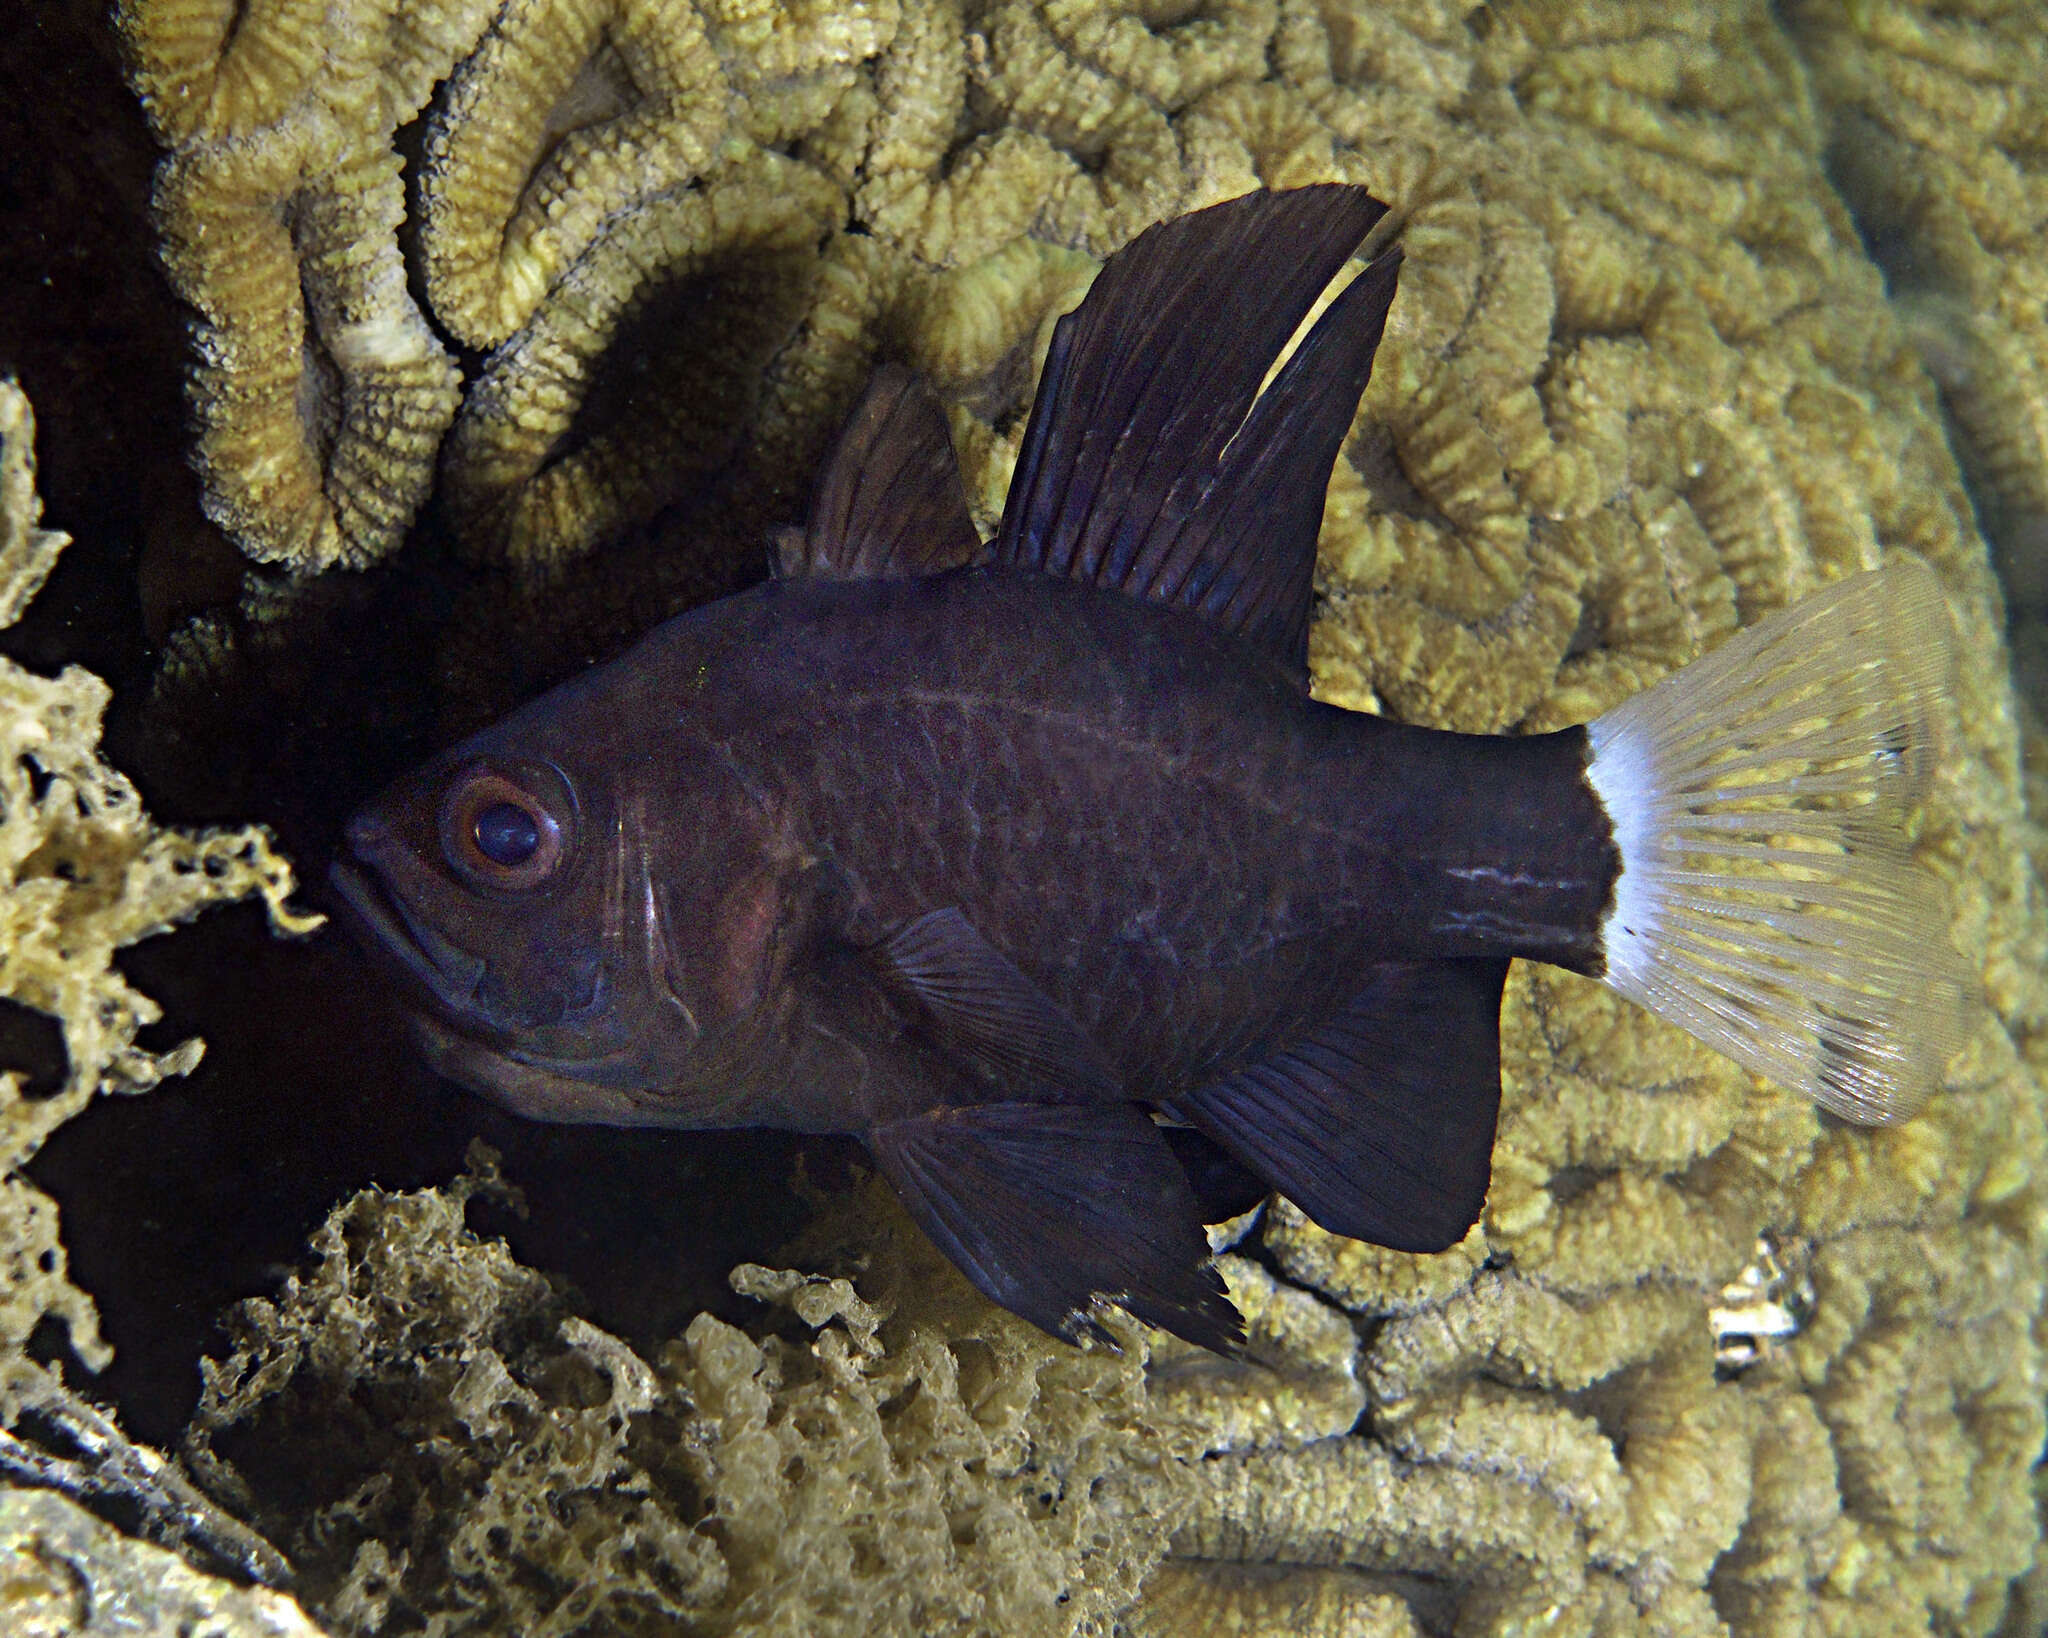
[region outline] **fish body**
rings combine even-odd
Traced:
[[[1100,1295],[1210,1346],[1230,1347],[1236,1323],[1204,1253],[1187,1140],[1226,1156],[1339,1232],[1418,1250],[1454,1243],[1483,1203],[1499,1095],[1497,1013],[1508,957],[1522,955],[1648,988],[1691,958],[1661,954],[1681,919],[1655,894],[1658,850],[1691,819],[1642,818],[1673,780],[1633,718],[1528,738],[1442,734],[1316,703],[1304,687],[1309,584],[1322,492],[1394,293],[1398,255],[1379,258],[1348,286],[1269,383],[1266,366],[1382,209],[1356,188],[1253,195],[1152,231],[1115,259],[1055,340],[999,538],[986,549],[971,530],[938,408],[905,371],[881,373],[826,470],[808,531],[780,542],[778,579],[690,613],[426,765],[356,816],[333,881],[358,928],[411,986],[426,1050],[444,1072],[534,1118],[699,1127],[754,1124],[861,1135],[921,1223],[988,1294],[1048,1328],[1080,1333]],[[1800,952],[1842,943],[1824,926],[1796,950],[1725,961],[1710,974],[1701,1030],[1800,1032],[1824,1097],[1829,1075],[1893,1112],[1924,1090],[1884,1033],[1924,1022],[1871,1012],[1863,970],[1808,985]],[[1919,696],[1822,745],[1827,767],[1880,745],[1865,784],[1925,781],[1896,720]],[[1698,823],[1738,847],[1737,877],[1765,862],[1780,822],[1727,826],[1753,799],[1709,800]],[[1756,758],[1740,738],[1685,753],[1722,773],[1678,778],[1710,793]],[[1727,911],[1744,928],[1859,910],[1861,887],[1808,909]],[[1866,922],[1929,914],[1887,875]],[[1953,983],[1926,960],[1881,990]],[[1903,598],[1925,626],[1925,587]]]
[[[1259,652],[1175,610],[1033,574],[979,565],[905,581],[775,581],[672,620],[633,650],[466,744],[387,804],[424,816],[455,768],[528,758],[575,770],[576,824],[590,838],[589,878],[559,884],[569,925],[535,940],[534,964],[578,953],[557,975],[503,963],[516,994],[548,996],[545,1009],[504,1013],[502,1037],[515,1053],[591,986],[591,951],[603,947],[608,991],[673,989],[696,1028],[717,1032],[776,1022],[697,1086],[661,1056],[674,1027],[650,1010],[641,1051],[605,1077],[632,1102],[617,1118],[682,1126],[746,1122],[750,1109],[794,1130],[849,1131],[929,1095],[860,1062],[882,1053],[832,1027],[854,974],[808,972],[799,956],[816,938],[863,950],[937,907],[954,907],[1094,1044],[1116,1095],[1161,1102],[1270,1051],[1328,1011],[1369,961],[1527,954],[1589,970],[1617,860],[1585,771],[1583,730],[1515,740],[1434,733],[1316,703]],[[430,851],[425,827],[395,850],[372,818],[356,825],[357,851],[401,860]],[[907,1078],[923,1084],[946,1068],[934,1061]]]

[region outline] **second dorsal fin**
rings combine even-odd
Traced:
[[[1258,390],[1277,354],[1386,208],[1359,186],[1321,185],[1282,192],[1258,192],[1155,226],[1109,260],[1080,306],[1056,326],[995,545],[995,559],[1186,608],[1241,634],[1303,677],[1315,546],[1330,469],[1356,409],[1395,291],[1399,251],[1381,256],[1335,299],[1263,394]]]
[[[784,531],[775,542],[775,568],[782,578],[870,579],[908,578],[962,566],[976,560],[983,551],[968,510],[954,450],[939,404],[923,381],[904,366],[887,363],[876,370],[823,469],[805,531]]]

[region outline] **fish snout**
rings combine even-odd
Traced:
[[[356,857],[368,861],[385,848],[392,836],[391,827],[379,813],[370,809],[363,809],[351,816],[344,827],[343,838],[348,851]]]

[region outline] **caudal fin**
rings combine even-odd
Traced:
[[[1962,1036],[1974,986],[1950,942],[1947,892],[1909,857],[1906,826],[1937,766],[1951,669],[1950,622],[1937,581],[1926,567],[1909,563],[1850,577],[1736,635],[1717,650],[1590,724],[1590,780],[1609,812],[1623,864],[1603,933],[1609,985],[1742,1064],[1854,1121],[1880,1124],[1910,1117],[1932,1093]]]

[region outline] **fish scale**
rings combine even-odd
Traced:
[[[757,595],[807,606],[766,615],[723,690],[748,702],[745,746],[734,751],[774,788],[774,803],[856,883],[866,926],[892,927],[939,903],[955,903],[1149,1090],[1163,1094],[1219,1067],[1210,1044],[1273,1040],[1334,1004],[1367,954],[1441,956],[1527,950],[1557,959],[1573,952],[1540,940],[1533,914],[1507,924],[1513,903],[1492,880],[1458,881],[1455,870],[1503,861],[1529,881],[1554,883],[1555,922],[1578,939],[1603,900],[1612,869],[1590,791],[1558,789],[1546,766],[1521,800],[1498,760],[1486,758],[1487,801],[1405,801],[1406,792],[1443,791],[1444,740],[1315,703],[1238,639],[1191,624],[1174,610],[986,566],[963,570],[898,595],[900,583],[775,585]],[[1465,910],[1490,913],[1503,928],[1482,938],[1421,936]],[[987,819],[974,817],[975,781],[994,781],[1000,793]],[[1148,911],[1159,938],[1141,947],[1119,935]],[[1584,755],[1570,731],[1556,738],[1556,764]],[[1553,823],[1516,827],[1511,816],[1540,805]],[[1395,765],[1412,746],[1431,777]],[[865,624],[888,628],[893,641],[869,641]],[[1517,761],[1542,761],[1528,741]]]

